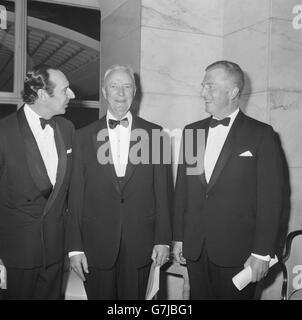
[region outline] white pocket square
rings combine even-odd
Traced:
[[[72,148],[68,149],[66,153],[68,154],[72,153],[72,149],[70,149]]]
[[[252,157],[253,155],[250,151],[246,151],[242,153],[238,156],[245,157]]]

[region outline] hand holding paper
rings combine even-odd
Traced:
[[[146,293],[146,300],[150,300],[155,296],[159,289],[160,273],[160,265],[157,265],[155,261],[154,261],[151,266],[149,276]]]
[[[251,266],[249,266],[245,268],[240,272],[232,278],[232,280],[237,289],[241,291],[243,289],[251,282],[252,278],[252,271],[250,267]],[[275,258],[271,259],[269,265],[269,267],[271,267],[277,263],[278,261],[277,257],[275,255]]]

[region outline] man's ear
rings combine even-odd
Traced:
[[[239,94],[239,88],[237,87],[235,87],[231,89],[230,92],[230,97],[232,100],[236,98]]]
[[[40,99],[42,101],[46,100],[47,96],[46,91],[42,89],[39,89],[37,92],[38,99]]]
[[[103,86],[102,91],[103,95],[106,100],[107,98],[107,96],[105,88]]]

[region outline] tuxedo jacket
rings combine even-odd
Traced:
[[[174,206],[174,217],[173,238],[177,241],[183,241],[183,253],[185,258],[196,261],[199,257],[204,246],[211,261],[220,266],[242,266],[251,253],[262,255],[270,255],[274,257],[282,203],[282,172],[281,157],[276,135],[270,126],[248,117],[240,111],[234,121],[213,171],[209,183],[206,182],[204,171],[199,175],[186,175],[189,166],[184,157],[178,167]],[[198,129],[205,130],[206,137],[211,117],[184,127],[193,131],[193,136],[197,134]],[[193,150],[197,149],[196,138],[193,142]],[[184,148],[188,147],[183,139]]]
[[[125,242],[128,249],[127,254],[131,256],[137,267],[144,266],[150,262],[153,246],[157,244],[170,244],[172,236],[170,221],[170,205],[169,200],[173,186],[170,182],[170,166],[162,163],[154,164],[150,162],[152,155],[152,129],[160,130],[160,127],[133,115],[129,155],[133,147],[139,147],[138,142],[144,151],[148,151],[148,163],[133,164],[129,159],[122,187],[119,183],[113,163],[101,164],[98,160],[98,154],[107,143],[109,158],[111,153],[107,125],[105,117],[76,132],[73,170],[69,200],[69,212],[66,242],[68,251],[84,251],[88,261],[88,266],[105,269],[109,269],[113,266],[118,256],[121,241]],[[143,129],[147,135],[137,140],[133,135],[135,129]],[[105,132],[106,140],[98,141],[98,132]]]
[[[29,126],[22,107],[15,113],[0,121],[0,257],[7,267],[22,268],[26,269],[54,264],[62,259],[64,251],[64,217],[66,213],[66,197],[68,189],[72,165],[72,142],[74,130],[72,123],[61,117],[55,117],[56,123],[54,133],[58,156],[58,167],[55,185],[53,189],[35,139]]]

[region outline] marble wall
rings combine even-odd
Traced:
[[[243,102],[248,114],[260,120],[271,124],[278,133],[288,162],[291,194],[290,203],[290,214],[288,225],[290,231],[302,228],[302,147],[300,135],[300,130],[302,122],[302,87],[301,83],[302,77],[301,51],[302,47],[302,30],[295,30],[291,24],[294,17],[293,6],[300,4],[298,0],[285,1],[281,0],[243,0],[229,0],[225,2],[223,52],[224,58],[237,61],[244,69],[247,75],[248,85],[244,93]],[[272,285],[268,286],[262,295],[262,299],[280,299],[281,278],[279,274]]]
[[[143,95],[140,111],[140,115],[171,130],[177,128],[181,129],[187,124],[205,117],[204,107],[200,97],[200,84],[202,80],[204,68],[210,63],[222,57],[223,0],[207,0],[201,1],[189,0],[185,1],[173,0],[142,0],[141,57],[141,80]]]
[[[102,20],[101,31],[101,71],[102,79],[106,70],[113,64],[127,64],[131,65],[135,72],[139,74],[140,72],[140,50],[141,28],[141,0],[129,0],[123,2],[118,8]],[[106,111],[104,99],[102,101],[102,106],[100,112],[100,116],[104,115]]]
[[[289,168],[291,193],[289,230],[302,229],[302,145],[300,141],[300,131],[302,120],[302,65],[301,60],[302,30],[295,30],[292,26],[293,15],[292,10],[295,5],[299,4],[300,0],[185,0],[128,0],[103,20],[102,27],[102,71],[114,63],[129,63],[139,75],[142,95],[140,105],[139,114],[146,119],[157,123],[170,130],[183,128],[186,124],[206,117],[203,102],[200,97],[200,85],[207,65],[218,59],[230,59],[240,64],[246,73],[246,85],[240,106],[251,116],[272,125],[279,134],[285,153]],[[262,299],[280,299],[281,278],[280,273],[270,286],[262,294]],[[172,298],[174,289],[172,280],[171,290]]]

